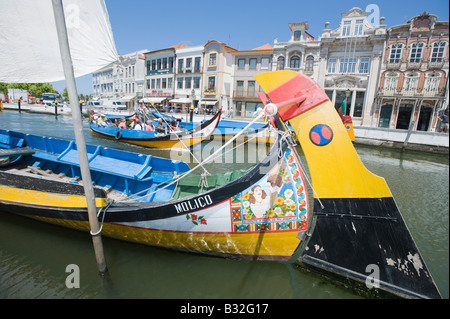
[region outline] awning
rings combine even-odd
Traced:
[[[169,100],[170,103],[185,104],[191,104],[192,102],[192,100],[188,98],[179,98],[175,99]]]
[[[202,105],[206,105],[211,106],[217,104],[218,101],[216,100],[201,100],[200,103]]]
[[[119,101],[128,102],[135,98],[137,96],[133,95],[128,95],[130,96],[125,96],[119,99],[121,100]]]
[[[166,97],[147,97],[142,99],[138,102],[145,103],[160,103],[168,98]]]

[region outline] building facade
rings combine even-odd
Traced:
[[[413,17],[405,24],[389,28],[381,69],[381,74],[375,104],[375,111],[373,119],[373,126],[395,129],[410,129],[420,131],[436,131],[439,113],[447,107],[448,89],[449,54],[449,22],[437,22],[437,16],[424,12],[423,14]]]
[[[233,69],[232,65],[233,59],[232,53],[238,51],[222,43],[214,40],[206,43],[204,47],[204,56],[203,65],[202,84],[203,82],[201,97],[199,102],[200,108],[208,113],[212,113],[221,108],[228,110],[231,95],[232,75]]]
[[[306,31],[309,29],[308,22],[301,22],[299,23],[290,23],[289,26],[291,33],[290,41],[284,42],[278,42],[278,38],[274,40],[272,67],[273,70],[290,70],[306,74],[316,81],[318,77],[318,66],[320,47],[320,42],[315,40],[315,38]]]
[[[164,110],[168,104],[168,100],[173,99],[175,72],[174,74],[175,60],[175,47],[168,48],[145,53],[145,67],[146,65],[144,96],[142,100],[145,104],[152,105]]]
[[[255,81],[254,76],[261,73],[267,72],[272,70],[272,65],[273,47],[267,44],[267,45],[246,51],[236,51],[232,52],[233,60],[232,68],[233,70],[233,77],[231,102],[226,114],[230,117],[238,116],[236,117],[252,117],[257,109],[259,107],[263,107],[261,100],[257,95],[257,93],[262,91],[257,82]]]
[[[351,115],[355,126],[363,125],[370,126],[373,111],[372,107],[375,95],[380,65],[386,34],[386,27],[383,23],[373,27],[367,20],[367,12],[358,8],[353,8],[341,14],[341,21],[339,27],[333,30],[329,28],[329,23],[326,23],[320,39],[320,55],[319,60],[317,82],[325,91],[336,108],[342,107],[346,115]]]
[[[181,47],[175,49],[176,59],[175,79],[174,94],[174,98],[169,101],[174,109],[178,111],[186,112],[186,108],[188,108],[192,105],[195,109],[197,107],[201,96],[202,88],[203,57],[204,51],[204,45],[189,47],[185,46]]]
[[[126,103],[129,107],[133,107],[136,105],[138,97],[143,94],[144,76],[144,67],[145,59],[144,54],[147,50],[136,51],[119,57],[119,60],[114,63],[103,68],[92,74],[93,86],[93,95],[95,99],[116,99]]]
[[[128,107],[134,108],[139,100],[143,97],[144,91],[144,84],[145,76],[144,72],[145,60],[145,53],[148,50],[141,50],[133,53],[124,55],[120,57],[120,60],[122,68],[122,76],[123,80],[120,87],[120,90],[118,90],[118,95],[122,101],[126,103]]]

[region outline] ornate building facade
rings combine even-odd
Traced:
[[[439,113],[447,107],[445,98],[448,93],[449,50],[449,22],[437,22],[437,16],[424,12],[423,14],[413,17],[405,24],[389,28],[384,53],[379,84],[375,103],[374,126],[395,129],[409,129],[411,124],[413,130],[422,131],[436,131]]]
[[[376,90],[377,81],[386,33],[386,26],[382,23],[374,27],[367,21],[367,12],[359,8],[353,8],[341,14],[341,22],[338,28],[330,30],[328,21],[320,39],[320,52],[317,82],[325,91],[337,109],[344,105],[346,115],[351,115],[355,126],[363,125],[370,126],[373,111],[372,107]]]

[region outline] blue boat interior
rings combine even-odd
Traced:
[[[100,146],[86,145],[87,152],[92,181],[96,185],[107,189],[112,189],[130,196],[140,193],[133,198],[146,202],[162,202],[184,198],[202,193],[237,179],[248,171],[251,167],[244,169],[207,176],[195,175],[189,175],[184,177],[177,182],[167,187],[164,182],[171,181],[176,175],[189,171],[189,167],[186,163],[152,156],[107,148]],[[23,157],[22,162],[28,166],[38,167],[43,170],[49,170],[57,174],[63,174],[74,179],[81,179],[81,173],[76,142],[42,136],[38,136],[0,129],[0,149],[22,149],[26,147],[31,149],[35,152]]]
[[[143,196],[152,193],[152,195],[139,199],[148,202],[160,202],[169,200],[172,196],[176,184],[155,192],[159,188],[165,186],[164,182],[169,181],[176,175],[188,171],[189,167],[186,163],[160,158],[153,156],[106,148],[101,146],[86,145],[87,154],[93,183],[101,187],[111,188],[127,195],[132,195],[143,191],[139,196]],[[57,174],[63,174],[70,177],[81,178],[81,174],[76,142],[64,140],[49,137],[26,134],[10,131],[0,130],[0,148],[7,149],[20,148],[26,146],[36,151],[34,154],[24,157],[23,161],[28,165],[51,171]],[[151,188],[149,191],[144,191],[144,190]]]

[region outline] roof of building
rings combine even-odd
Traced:
[[[179,43],[181,44],[178,44],[174,46],[170,47],[173,48],[177,49],[182,48],[186,48],[189,46]]]
[[[273,46],[269,44],[265,44],[265,45],[252,49],[253,50],[272,50],[273,48]]]

